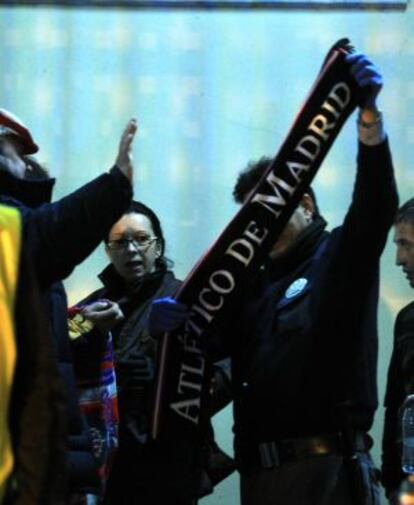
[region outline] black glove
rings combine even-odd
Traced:
[[[188,317],[189,313],[186,305],[170,297],[165,297],[152,301],[151,310],[149,318],[149,332],[151,336],[157,336],[165,332],[171,332],[183,324]]]

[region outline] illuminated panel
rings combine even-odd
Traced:
[[[3,0],[2,5],[16,6],[29,5],[45,5],[79,7],[127,7],[131,8],[152,7],[181,8],[185,7],[210,8],[216,9],[225,8],[236,8],[247,9],[251,8],[292,9],[351,10],[405,10],[407,6],[407,0],[312,0],[305,1],[300,0]]]

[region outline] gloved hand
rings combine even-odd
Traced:
[[[153,301],[149,318],[149,325],[148,330],[151,336],[158,336],[165,332],[171,332],[183,324],[189,315],[189,312],[186,305],[170,297],[165,297]]]
[[[363,109],[376,109],[376,99],[383,86],[383,78],[378,68],[368,59],[366,55],[359,53],[355,53],[346,55],[345,59],[351,66],[350,71],[359,86],[368,90],[365,96],[364,102],[360,104]]]

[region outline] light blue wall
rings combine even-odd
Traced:
[[[39,157],[58,178],[56,196],[63,196],[111,166],[115,158],[119,134],[128,118],[135,115],[141,124],[134,150],[136,164],[135,195],[158,211],[164,226],[168,244],[168,255],[175,260],[177,274],[182,278],[235,212],[230,193],[236,175],[249,159],[276,152],[313,80],[328,47],[339,37],[348,36],[359,49],[368,53],[383,71],[386,80],[381,102],[391,140],[402,201],[414,194],[414,171],[411,164],[414,151],[414,9],[402,13],[356,12],[299,12],[277,11],[249,12],[66,10],[39,8],[0,8],[0,106],[10,109],[25,119],[42,148]],[[352,118],[337,141],[317,179],[316,185],[322,210],[332,226],[340,223],[348,204],[353,183],[356,148],[354,118]],[[384,254],[380,320],[381,336],[379,383],[382,398],[391,343],[393,319],[396,313],[411,297],[411,292],[394,265],[392,243]],[[95,276],[105,264],[104,252],[98,251],[74,273],[66,283],[71,301],[78,300],[97,286]],[[234,505],[239,502],[235,477],[221,485],[214,496],[202,501],[204,505]],[[231,411],[227,410],[216,418],[219,437],[227,448],[231,447]],[[373,434],[379,442],[383,413],[379,410]]]

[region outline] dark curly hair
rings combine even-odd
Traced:
[[[247,166],[239,175],[233,190],[233,194],[234,200],[238,203],[243,203],[248,194],[252,191],[259,182],[265,172],[268,168],[273,159],[269,157],[264,156],[257,160],[250,161]],[[314,216],[319,216],[320,214],[315,193],[310,185],[305,192],[312,198],[314,205]]]

